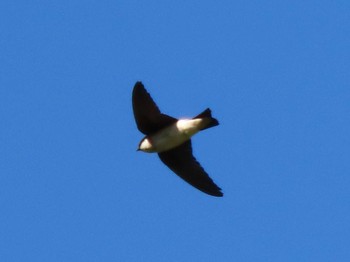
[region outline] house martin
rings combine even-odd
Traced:
[[[141,82],[136,82],[132,95],[132,103],[135,121],[138,128],[145,136],[139,143],[138,150],[149,153],[158,153],[159,159],[176,174],[194,187],[207,194],[218,197],[222,197],[221,188],[216,185],[197,161],[192,153],[191,137],[200,131],[219,125],[219,123],[211,114],[211,110],[208,108],[198,115],[190,119],[177,119],[168,115],[161,113],[159,109]]]

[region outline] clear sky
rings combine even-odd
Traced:
[[[86,1],[2,0],[0,6],[0,261],[85,261],[327,261],[350,261],[350,1],[242,1],[117,1]],[[174,117],[194,116],[209,106],[219,122],[219,126],[202,132],[193,138],[194,155],[226,195],[222,198],[210,197],[186,184],[161,163],[157,156],[135,151],[143,135],[136,129],[131,106],[131,93],[135,82],[141,80],[162,111]]]

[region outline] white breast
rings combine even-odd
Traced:
[[[196,133],[201,129],[202,123],[202,119],[183,119],[178,121],[174,124],[166,128],[161,130],[148,138],[144,139],[140,145],[140,150],[147,152],[163,152],[171,149],[178,146],[188,140]]]

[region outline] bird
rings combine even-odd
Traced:
[[[212,117],[210,108],[208,108],[198,115],[190,119],[178,119],[162,113],[140,80],[134,86],[132,94],[132,104],[135,121],[139,131],[145,135],[138,145],[137,151],[142,151],[148,153],[157,153],[161,161],[178,176],[191,185],[201,191],[209,195],[217,197],[222,197],[221,188],[216,185],[193,155],[192,148],[191,137],[200,131],[219,125],[218,120]]]

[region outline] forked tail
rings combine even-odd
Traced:
[[[207,119],[209,120],[205,127],[200,130],[203,130],[219,125],[219,123],[217,119],[213,118],[211,114],[211,110],[208,108],[201,113],[193,118],[193,119],[197,119],[199,118],[203,119]]]

